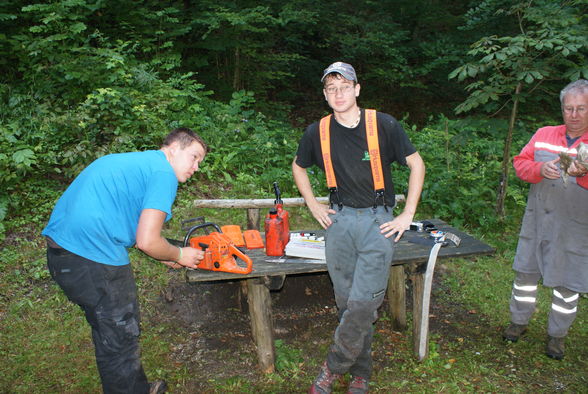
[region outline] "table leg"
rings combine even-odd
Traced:
[[[405,283],[406,277],[403,265],[393,265],[391,268],[388,284],[388,291],[387,291],[389,307],[389,311],[392,321],[392,325],[395,330],[402,331],[407,328],[406,309],[406,298]]]
[[[247,229],[261,230],[260,229],[260,209],[258,208],[250,208],[248,209],[247,210]]]
[[[248,303],[253,337],[256,345],[259,363],[261,369],[263,373],[272,373],[275,369],[275,349],[274,345],[272,313],[270,292],[262,278],[253,278],[247,280],[248,294]]]
[[[411,274],[413,307],[412,315],[413,321],[413,349],[415,354],[419,355],[419,347],[421,336],[421,327],[422,305],[424,290],[424,273],[417,270]],[[428,342],[427,347],[426,353],[428,353]]]

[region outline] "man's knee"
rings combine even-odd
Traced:
[[[376,298],[371,300],[362,301],[352,300],[348,301],[348,313],[350,318],[354,320],[358,326],[364,326],[369,327],[376,321],[377,317],[377,310],[381,304],[380,300]]]
[[[97,324],[94,331],[98,341],[97,348],[99,345],[101,353],[108,354],[117,354],[122,352],[131,351],[138,345],[138,339],[140,335],[140,329],[137,306],[133,303],[125,305],[109,311],[97,311],[95,316]]]
[[[517,270],[515,279],[515,283],[519,285],[537,285],[538,282],[541,277],[541,273],[530,273],[518,272]]]

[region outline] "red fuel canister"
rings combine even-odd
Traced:
[[[278,215],[278,209],[271,209],[267,215],[266,214],[265,223],[266,251],[266,255],[271,256],[283,256],[285,246],[282,241],[283,235],[282,237],[283,222],[284,224],[283,218]]]
[[[265,223],[266,249],[266,255],[271,256],[282,256],[284,253],[286,245],[289,241],[290,236],[289,227],[289,213],[283,209],[283,203],[281,199],[281,194],[277,185],[277,183],[274,183],[274,188],[276,196],[275,204],[275,208],[272,208],[266,216]]]

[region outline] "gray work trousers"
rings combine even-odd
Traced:
[[[516,272],[510,303],[511,321],[516,324],[523,325],[527,325],[532,315],[535,310],[539,279],[541,278],[541,274],[537,273],[528,273]],[[553,292],[552,301],[548,319],[548,336],[561,338],[566,336],[577,314],[577,306],[579,298],[579,294],[564,287],[554,287]]]
[[[371,347],[373,336],[373,325],[377,318],[377,310],[382,304],[386,290],[394,248],[393,238],[386,238],[380,232],[380,225],[393,219],[391,212],[387,212],[384,207],[358,209],[345,206],[331,217],[333,224],[327,229],[326,244],[326,259],[329,274],[333,284],[336,302],[339,312],[339,324],[335,332],[332,344],[327,355],[327,365],[332,372],[342,374],[348,372],[355,376],[359,376],[370,379],[372,371]]]

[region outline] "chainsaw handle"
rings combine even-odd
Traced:
[[[219,226],[214,223],[210,222],[206,222],[206,223],[199,224],[191,227],[187,232],[185,238],[184,236],[183,246],[186,247],[189,245],[190,236],[196,231],[199,229],[210,226],[214,227],[219,233],[223,233]]]
[[[195,222],[199,222],[200,224],[204,224],[206,221],[203,215],[198,217],[184,220],[181,223],[182,227],[180,228],[184,231],[186,231],[193,226],[185,226],[188,224]]]
[[[252,259],[235,246],[234,245],[230,245],[229,250],[232,255],[239,258],[245,262],[247,266],[245,267],[247,268],[239,267],[238,268],[239,273],[248,274],[252,271]]]

